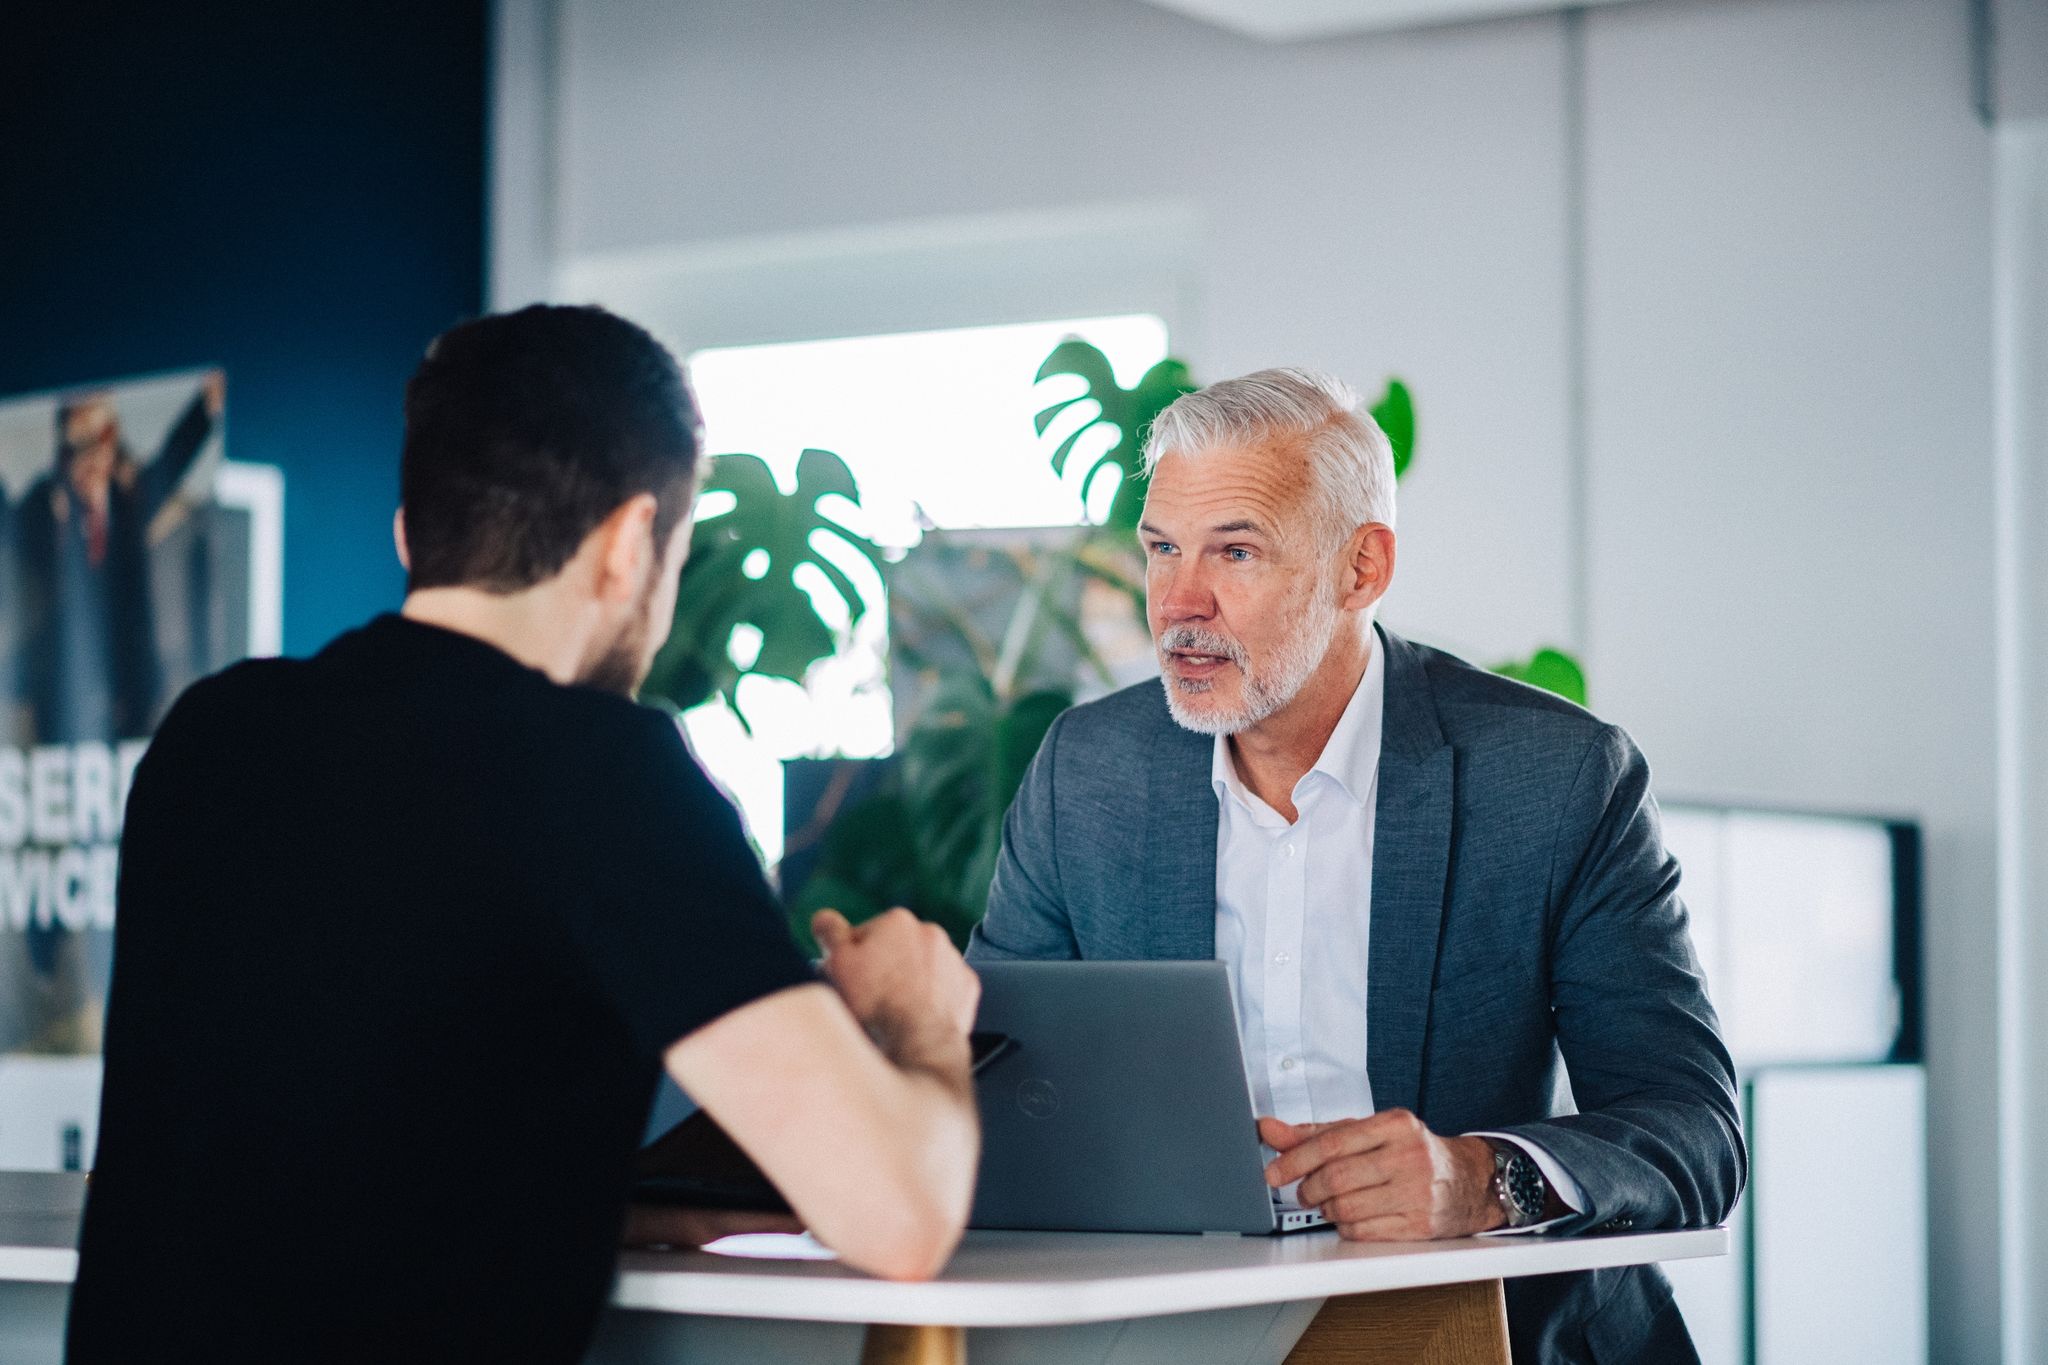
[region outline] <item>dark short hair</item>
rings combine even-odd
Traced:
[[[645,330],[596,306],[535,306],[465,322],[436,338],[407,386],[401,481],[411,589],[463,585],[505,594],[534,585],[558,573],[593,529],[627,500],[645,492],[656,496],[656,545],[663,545],[695,495],[701,428],[693,397],[673,355]]]

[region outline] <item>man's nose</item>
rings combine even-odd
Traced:
[[[1215,600],[1198,569],[1183,560],[1166,567],[1156,600],[1158,613],[1169,623],[1208,619],[1215,614]]]

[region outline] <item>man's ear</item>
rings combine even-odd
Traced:
[[[652,533],[658,505],[652,493],[640,493],[618,506],[592,534],[599,540],[597,595],[606,601],[631,601],[639,596],[650,572],[658,572],[661,566],[654,561],[658,552]]]
[[[394,513],[393,526],[393,537],[396,553],[402,569],[409,573],[411,568],[408,544],[406,535],[404,510],[402,506]]]
[[[1347,546],[1345,591],[1339,605],[1348,610],[1366,610],[1372,608],[1384,595],[1391,584],[1396,560],[1396,538],[1392,528],[1375,521],[1360,527],[1353,534]]]

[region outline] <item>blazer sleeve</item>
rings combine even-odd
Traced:
[[[1588,1203],[1575,1227],[1638,1229],[1712,1225],[1726,1219],[1746,1180],[1747,1166],[1733,1070],[1689,935],[1676,862],[1663,847],[1646,762],[1624,733],[1607,725],[1585,753],[1565,807],[1552,857],[1550,984],[1557,1039],[1580,1113],[1501,1130],[1549,1152],[1577,1180]]]
[[[971,962],[1029,959],[1074,959],[1080,956],[1061,885],[1055,823],[1057,754],[1071,711],[1057,718],[1047,732],[1006,815],[1001,844],[984,918],[973,930],[965,956]]]

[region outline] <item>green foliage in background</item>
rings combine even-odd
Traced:
[[[1072,693],[1045,688],[1010,699],[999,698],[985,679],[962,672],[945,680],[944,689],[902,742],[882,790],[839,813],[824,834],[815,872],[790,898],[792,928],[807,948],[812,948],[807,923],[817,908],[836,908],[857,923],[894,905],[905,905],[944,928],[962,945],[983,912],[1000,845],[1003,818],[1052,720],[1074,703]]]
[[[1073,548],[962,548],[935,532],[892,579],[891,673],[899,698],[923,694],[875,793],[827,816],[812,874],[790,897],[792,925],[808,947],[808,918],[817,908],[834,907],[856,922],[893,905],[909,905],[963,942],[984,911],[1008,807],[1053,720],[1074,702],[1074,682],[1086,673],[1108,684],[1111,677],[1085,636],[1075,607],[1081,566]],[[974,608],[993,596],[1003,603],[996,628]]]
[[[806,449],[798,461],[796,490],[785,496],[765,462],[748,453],[715,456],[704,491],[732,494],[732,509],[700,520],[694,530],[669,638],[642,691],[683,711],[719,694],[746,724],[735,694],[740,677],[749,672],[801,682],[811,665],[836,653],[841,641],[795,576],[804,565],[813,566],[845,606],[850,620],[859,621],[868,607],[855,583],[816,547],[821,539],[830,539],[884,571],[880,552],[872,543],[831,519],[820,509],[821,500],[835,495],[859,506],[858,488],[844,462],[828,450]],[[760,651],[744,668],[732,658],[733,635],[743,624],[760,631]]]
[[[1554,649],[1539,649],[1528,661],[1500,663],[1491,667],[1493,672],[1549,691],[1581,706],[1586,705],[1587,693],[1585,676],[1579,664],[1570,656]]]
[[[1370,409],[1371,414],[1387,436],[1392,450],[1396,481],[1405,475],[1412,457],[1416,431],[1416,424],[1411,395],[1406,385],[1398,379],[1390,379],[1382,396]]]

